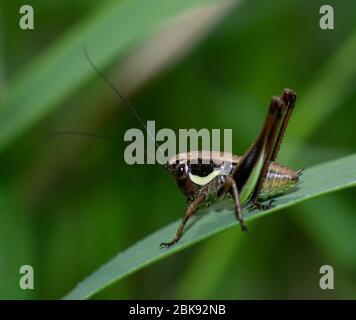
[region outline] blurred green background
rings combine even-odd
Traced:
[[[1,0],[0,5],[0,259],[0,298],[41,299],[60,299],[80,281],[120,251],[181,216],[185,208],[185,199],[166,172],[155,165],[128,166],[123,159],[124,144],[76,136],[62,136],[43,142],[46,135],[57,130],[87,130],[123,139],[126,129],[139,126],[133,115],[120,105],[112,91],[88,66],[81,51],[83,45],[87,46],[93,58],[128,97],[143,119],[155,120],[158,128],[233,128],[233,145],[235,153],[242,154],[255,138],[263,120],[270,97],[288,86],[299,93],[297,106],[280,153],[279,162],[298,169],[355,152],[356,86],[356,1],[327,1],[335,9],[335,30],[319,29],[319,8],[325,1],[257,1],[142,1],[134,0],[112,1],[26,1],[35,9],[35,30],[19,29],[19,11],[22,1]],[[97,295],[97,299],[216,298],[235,299],[356,298],[356,237],[355,190],[350,189],[310,201],[250,223],[250,231],[247,237],[236,227],[140,271]],[[18,288],[19,269],[22,264],[31,264],[35,271],[35,290],[25,291]],[[335,291],[324,291],[319,288],[319,268],[326,264],[333,266],[335,273]]]

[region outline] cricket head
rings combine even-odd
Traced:
[[[179,159],[177,156],[173,156],[168,162],[167,167],[168,170],[175,181],[177,185],[184,195],[189,196],[196,189],[189,176],[189,166],[187,161]]]

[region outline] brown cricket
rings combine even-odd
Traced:
[[[248,206],[250,210],[256,209],[265,210],[271,208],[275,197],[293,190],[298,184],[302,170],[297,171],[282,165],[275,163],[285,131],[294,108],[297,95],[292,89],[284,89],[281,95],[273,97],[270,103],[264,123],[257,139],[246,152],[243,156],[234,155],[230,153],[211,151],[193,151],[173,156],[163,167],[168,170],[175,180],[179,188],[187,198],[188,205],[179,228],[172,240],[159,244],[163,247],[170,247],[180,240],[187,222],[200,206],[207,203],[212,198],[218,200],[230,197],[234,202],[234,213],[243,231],[247,231],[247,227],[244,221],[242,206]],[[146,130],[146,126],[135,110],[127,100],[117,89],[101,70],[91,60],[86,50],[84,50],[87,60],[95,70],[109,85],[132,112]],[[75,131],[55,133],[81,134],[114,140],[118,139],[93,133]],[[268,200],[266,204],[261,203]]]

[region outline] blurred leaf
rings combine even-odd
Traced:
[[[335,53],[319,71],[310,82],[310,89],[303,90],[307,93],[300,94],[298,101],[300,105],[293,116],[293,120],[288,127],[288,134],[298,139],[299,144],[303,142],[315,132],[323,122],[328,117],[340,106],[341,106],[354,91],[354,79],[356,75],[356,64],[352,58],[356,56],[356,30],[351,35],[340,47]],[[299,153],[299,145],[294,145],[295,154]]]
[[[354,87],[356,71],[356,63],[350,58],[356,56],[356,30],[354,30],[348,38],[341,45],[331,57],[315,75],[311,81],[310,89],[306,89],[304,94],[300,94],[300,98],[298,102],[301,106],[293,116],[293,120],[287,130],[295,142],[291,148],[291,152],[283,158],[291,159],[296,158],[300,162],[307,163],[308,152],[304,153],[302,144],[319,129],[321,124],[324,122],[341,107],[354,92]],[[355,238],[356,220],[349,217],[349,210],[337,200],[327,199],[324,206],[318,206],[314,207],[309,204],[301,210],[305,214],[293,216],[297,222],[303,226],[303,230],[308,234],[309,238],[313,240],[325,254],[328,257],[334,258],[341,263],[350,267],[350,263],[355,262],[355,251],[350,248],[350,240]],[[315,163],[318,156],[314,153],[312,161]],[[321,148],[313,146],[314,151],[320,151]],[[338,214],[335,213],[334,207],[338,207]],[[331,248],[330,243],[338,244]],[[302,160],[298,155],[303,154]],[[332,127],[329,133],[334,132]],[[324,208],[329,210],[320,210],[320,208]],[[330,151],[327,156],[330,157]],[[333,241],[327,241],[333,238]],[[316,228],[311,226],[319,226]]]
[[[228,228],[237,224],[236,220],[230,209],[219,209],[217,205],[212,208],[200,211],[200,213],[193,217],[187,227],[184,235],[179,243],[171,248],[167,249],[162,249],[158,246],[160,242],[170,240],[181,222],[179,220],[158,231],[137,243],[125,251],[120,253],[81,283],[64,298],[69,299],[86,299],[113,283],[146,266],[191,246],[196,243]],[[247,221],[279,210],[316,197],[328,193],[356,185],[356,154],[351,156],[322,164],[316,166],[305,170],[298,189],[294,192],[277,198],[277,205],[273,208],[269,210],[252,213],[245,212],[245,216]]]
[[[24,209],[20,204],[20,202],[14,194],[13,189],[9,192],[9,186],[0,185],[0,190],[0,244],[0,276],[1,282],[0,299],[33,299],[38,296],[39,282],[37,276],[37,267],[34,263],[34,240],[29,219]],[[34,290],[24,290],[20,288],[19,281],[22,275],[19,272],[21,265],[31,265],[34,269]]]
[[[210,294],[217,285],[219,280],[224,276],[228,265],[233,261],[233,254],[237,252],[242,244],[244,239],[243,235],[237,237],[235,230],[228,230],[219,237],[215,237],[208,242],[207,245],[202,248],[197,253],[189,266],[188,270],[184,272],[182,280],[178,282],[178,288],[176,289],[175,298],[180,299],[195,299],[199,296],[199,299],[208,299]],[[221,252],[221,251],[225,252],[215,259],[212,259],[212,252]]]
[[[356,235],[355,231],[356,219],[354,212],[354,203],[348,203],[339,197],[333,197],[329,197],[317,202],[312,205],[308,204],[303,204],[303,211],[301,215],[295,215],[294,218],[300,222],[313,240],[319,245],[325,256],[331,256],[334,260],[353,271],[356,264],[356,251],[353,244],[356,244]]]
[[[39,120],[82,85],[94,73],[83,56],[82,48],[85,46],[100,66],[105,66],[115,58],[120,59],[127,51],[152,34],[162,22],[185,11],[199,4],[212,2],[217,0],[151,0],[148,6],[143,9],[143,2],[139,0],[113,1],[102,8],[95,10],[94,14],[52,47],[46,51],[21,74],[9,87],[0,103],[0,149],[4,148],[10,141],[34,123]]]

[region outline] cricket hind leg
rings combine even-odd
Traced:
[[[265,120],[264,125],[259,136],[256,141],[243,156],[238,166],[237,165],[231,175],[235,181],[240,193],[244,187],[253,174],[259,175],[260,172],[263,168],[263,166],[257,166],[260,160],[264,165],[268,156],[268,152],[270,149],[270,142],[271,136],[273,136],[276,130],[276,127],[280,121],[282,110],[284,106],[284,102],[278,97],[273,97],[271,101],[269,109]]]
[[[267,154],[266,160],[265,162],[255,190],[250,202],[249,210],[252,211],[256,209],[263,210],[267,210],[273,207],[273,199],[266,204],[261,203],[258,199],[259,193],[267,176],[268,168],[271,162],[275,161],[277,156],[288,124],[292,113],[294,109],[296,98],[296,93],[289,89],[284,89],[284,90],[280,98],[284,103],[285,107],[282,113],[281,123],[276,126],[276,130],[273,134],[271,131],[271,143],[268,149]],[[298,172],[298,177],[301,175],[302,171]]]
[[[254,201],[250,203],[250,205],[248,207],[249,212],[251,212],[257,209],[257,210],[261,210],[263,211],[271,209],[274,205],[272,204],[276,201],[274,199],[270,199],[266,204],[261,202],[257,200]]]
[[[168,242],[164,242],[160,244],[160,247],[169,247],[177,243],[180,239],[183,233],[186,224],[191,216],[195,213],[202,203],[206,200],[207,194],[206,192],[202,192],[200,195],[191,202],[188,205],[181,223],[177,230],[175,237],[170,241]]]
[[[280,147],[284,137],[285,131],[287,127],[292,113],[294,109],[295,103],[297,96],[295,92],[290,89],[284,89],[281,98],[284,101],[286,108],[285,114],[282,121],[273,149],[273,151],[269,160],[270,161],[275,161],[277,157]]]
[[[229,192],[232,197],[234,201],[235,207],[235,215],[237,220],[239,221],[241,228],[242,231],[247,232],[248,230],[247,226],[245,223],[242,211],[242,207],[240,201],[239,192],[236,184],[234,179],[229,176],[228,176],[226,180],[226,186],[229,190]]]
[[[284,105],[284,101],[277,97],[273,97],[262,129],[260,134],[256,141],[244,155],[239,164],[233,171],[222,187],[216,192],[219,198],[228,192],[232,195],[235,201],[235,213],[237,218],[240,222],[243,229],[246,229],[243,218],[241,206],[248,201],[256,185],[256,177],[259,177],[264,165],[266,161],[267,153],[270,152],[270,138],[273,137],[276,131],[276,126],[279,125]],[[232,179],[234,183],[231,182]]]

